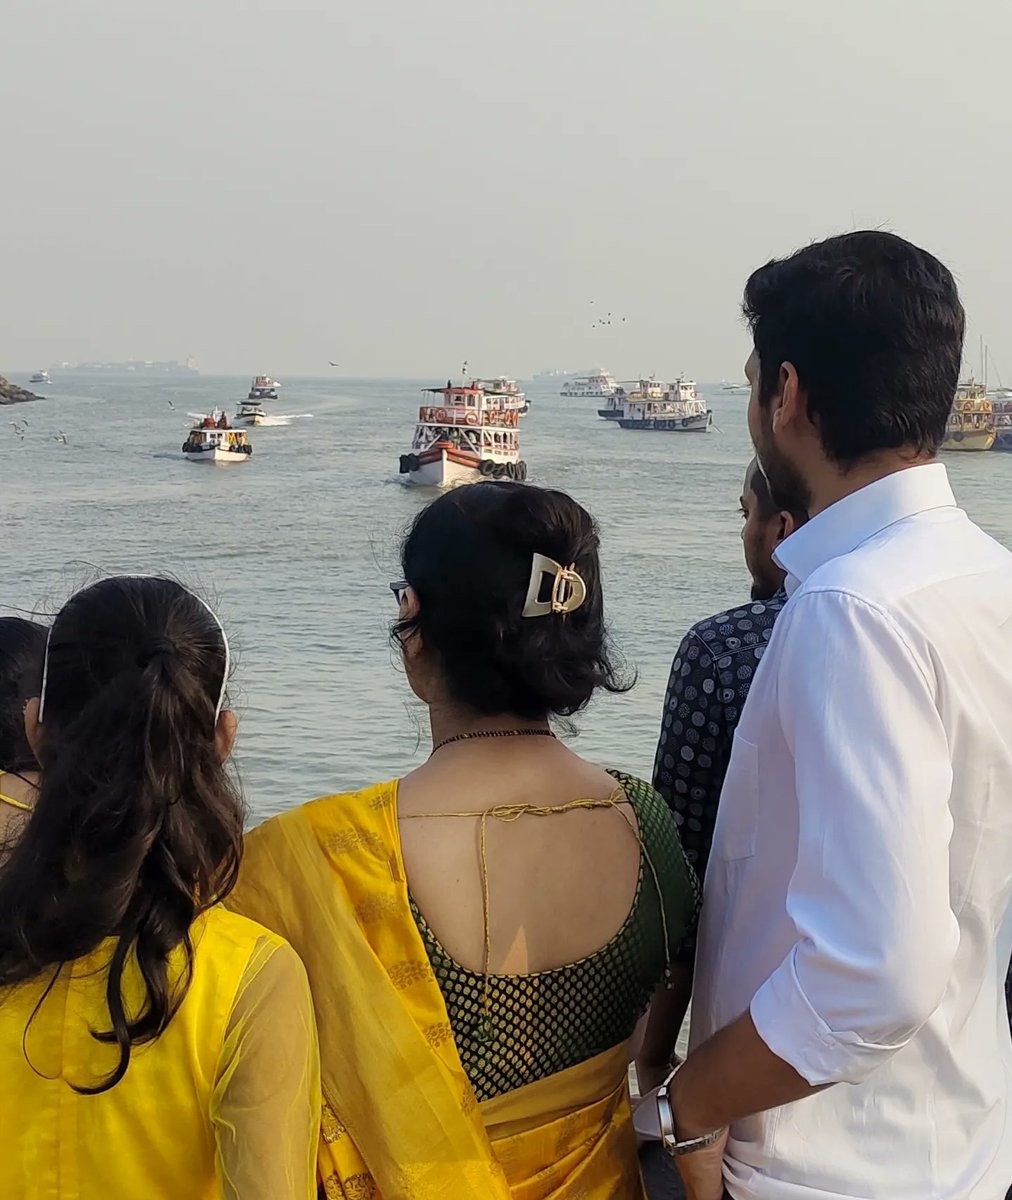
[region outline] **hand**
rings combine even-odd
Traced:
[[[712,1145],[690,1153],[676,1157],[674,1161],[685,1186],[686,1200],[721,1200],[725,1194],[722,1167],[724,1154],[728,1138],[728,1131],[724,1131],[721,1137]]]

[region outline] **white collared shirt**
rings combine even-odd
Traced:
[[[1002,988],[1012,949],[1012,555],[972,524],[955,504],[943,466],[934,463],[889,475],[831,506],[784,542],[778,554],[792,594],[774,629],[742,714],[721,799],[705,887],[693,1003],[694,1046],[748,1010],[763,1041],[812,1084],[836,1084],[804,1100],[735,1124],[725,1165],[730,1194],[740,1200],[1001,1200],[1012,1180],[1012,1044]]]

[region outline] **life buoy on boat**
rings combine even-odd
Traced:
[[[435,415],[437,423],[445,424],[448,420],[448,412],[444,409],[438,409]]]
[[[474,426],[478,424],[478,415],[473,412],[468,412],[465,417],[465,423],[470,426]]]

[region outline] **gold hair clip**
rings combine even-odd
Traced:
[[[575,569],[575,564],[565,567],[549,557],[537,553],[533,555],[531,575],[526,600],[522,613],[522,617],[537,617],[557,613],[565,615],[578,609],[586,601],[587,589],[584,580]],[[539,600],[545,575],[552,577],[553,583],[550,600]]]

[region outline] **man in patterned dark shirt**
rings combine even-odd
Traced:
[[[777,545],[807,519],[807,514],[777,511],[765,480],[754,459],[746,471],[740,503],[743,520],[742,537],[746,565],[752,578],[751,601],[739,607],[733,607],[695,625],[684,638],[675,656],[667,690],[653,782],[674,813],[685,853],[702,883],[710,850],[721,789],[730,756],[733,734],[756,667],[769,638],[775,620],[785,603],[784,574],[771,557]],[[637,1055],[637,1072],[641,1091],[657,1085],[668,1073],[671,1023],[663,1006],[649,1025],[660,1034],[657,1045],[648,1033]],[[643,1149],[640,1159],[650,1199],[681,1200],[686,1194],[671,1160],[654,1144]]]
[[[710,850],[720,793],[730,756],[733,735],[755,671],[787,596],[783,590],[784,574],[771,557],[778,544],[808,519],[805,513],[776,510],[766,482],[754,459],[747,469],[741,497],[742,537],[746,565],[752,578],[751,601],[699,622],[686,634],[675,656],[665,699],[664,714],[655,763],[654,784],[673,811],[685,852],[702,883]]]

